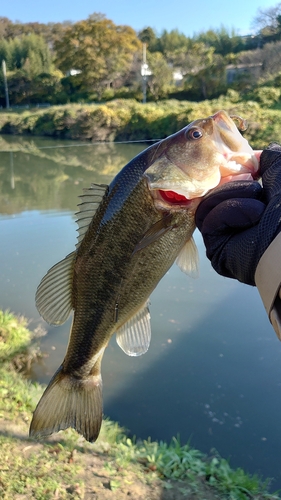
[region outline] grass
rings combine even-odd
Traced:
[[[15,316],[8,311],[4,312],[0,310],[0,362],[6,361],[12,359],[18,354],[22,352],[30,343],[31,339],[31,334],[27,327],[27,322],[25,318],[21,317],[15,318]]]
[[[229,498],[235,500],[249,498],[258,498],[259,495],[264,494],[263,498],[267,498],[267,489],[270,481],[262,482],[258,475],[250,475],[246,473],[240,468],[235,470],[231,468],[227,460],[223,459],[219,455],[212,457],[207,457],[198,450],[192,448],[189,444],[181,445],[179,439],[173,438],[171,443],[145,441],[139,444],[134,444],[128,439],[119,445],[116,455],[116,462],[136,460],[141,461],[148,469],[156,471],[164,479],[188,481],[194,484],[198,479],[198,477],[204,478],[208,483]],[[269,495],[270,498],[274,498],[274,495]]]
[[[27,355],[32,336],[27,327],[27,321],[23,318],[17,318],[11,312],[0,312],[0,356],[2,363],[0,370],[0,498],[7,500],[16,498],[45,500],[57,498],[62,499],[90,498],[123,500],[129,496],[135,500],[142,499],[173,499],[182,500],[186,498],[211,500],[222,498],[233,500],[253,499],[276,499],[280,496],[268,492],[268,481],[262,482],[258,475],[250,475],[241,469],[232,469],[227,461],[216,454],[209,458],[187,444],[181,445],[179,439],[174,438],[171,443],[130,440],[119,425],[106,419],[103,424],[100,436],[97,442],[93,444],[87,442],[74,431],[70,429],[45,442],[39,443],[27,438],[28,426],[31,419],[31,413],[42,391],[42,387],[26,380],[16,371],[12,356]]]
[[[71,491],[71,486],[73,474],[77,473],[77,466],[73,467],[71,460],[71,455],[67,449],[59,443],[55,446],[45,446],[37,450],[36,454],[28,454],[29,446],[24,447],[22,454],[18,455],[18,444],[16,440],[12,443],[10,437],[2,436],[0,439],[1,452],[0,453],[2,468],[1,466],[1,476],[0,491],[2,494],[1,498],[13,498],[14,494],[27,495],[31,498],[42,499],[63,498],[67,498],[67,493]],[[77,483],[76,489],[78,492],[79,483]],[[75,486],[72,491],[75,492]]]
[[[237,114],[248,120],[249,127],[244,135],[253,148],[262,149],[274,140],[278,140],[280,136],[281,120],[281,115],[278,102],[273,107],[265,106],[255,101],[244,101],[231,92],[225,96],[200,102],[178,101],[174,99],[152,103],[143,104],[131,99],[118,99],[102,104],[72,104],[52,106],[46,109],[14,110],[0,110],[0,133],[7,134],[54,137],[55,138],[94,141],[121,141],[159,139],[174,133],[195,119],[207,117],[221,109],[225,109],[230,115]]]

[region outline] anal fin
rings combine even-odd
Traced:
[[[195,243],[193,238],[190,238],[185,244],[181,250],[175,262],[180,267],[181,271],[194,278],[198,277],[199,271],[199,260],[197,247]]]
[[[117,330],[116,335],[116,341],[119,346],[127,355],[132,356],[139,356],[145,353],[148,349],[150,344],[151,338],[151,334],[150,315],[148,305],[146,302],[145,305],[132,317],[123,325]]]

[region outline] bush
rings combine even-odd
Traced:
[[[253,147],[260,149],[273,140],[280,141],[281,119],[281,111],[271,109],[252,100],[237,101],[237,94],[233,91],[226,96],[221,96],[217,99],[196,102],[172,100],[143,104],[133,99],[118,99],[101,104],[70,104],[50,107],[46,109],[16,110],[8,112],[0,111],[0,133],[37,135],[80,140],[101,141],[128,140],[141,140],[160,139],[174,133],[194,120],[209,116],[222,108],[230,114],[237,114],[246,119],[249,125],[245,136]],[[278,92],[272,92],[271,86],[269,91],[264,90],[263,98],[269,100],[277,99]]]
[[[254,90],[252,94],[253,94],[253,99],[255,100],[263,106],[271,107],[273,105],[280,100],[281,90],[280,88],[264,86],[265,87],[260,87]]]

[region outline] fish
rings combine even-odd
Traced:
[[[227,179],[257,177],[259,164],[254,151],[238,129],[244,127],[246,121],[236,116],[231,117],[223,110],[203,119],[195,120],[178,132],[152,145],[136,156],[118,173],[109,186],[93,184],[81,194],[77,216],[78,234],[76,249],[49,270],[38,286],[36,294],[36,306],[41,316],[50,324],[59,325],[64,323],[73,309],[73,319],[67,351],[63,361],[44,392],[35,409],[30,427],[30,436],[40,439],[71,426],[89,442],[95,441],[99,435],[103,411],[101,365],[104,352],[112,335],[116,335],[117,343],[128,356],[140,356],[148,350],[151,338],[149,303],[150,294],[175,261],[183,272],[190,274],[196,271],[198,264],[197,250],[192,236],[195,229],[194,219],[196,208],[204,195]]]

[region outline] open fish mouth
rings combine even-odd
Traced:
[[[214,186],[213,189],[221,185],[232,181],[249,180],[253,181],[259,179],[259,158],[262,151],[254,151],[254,156],[247,158],[244,157],[244,163],[238,163],[234,158],[234,153],[226,154],[226,160],[227,166],[224,165],[220,170],[220,179],[217,185]],[[156,189],[152,190],[153,194],[153,197],[159,201],[161,199],[165,204],[186,207],[196,198],[189,198],[189,196],[184,194],[184,189],[182,186],[177,189]],[[197,199],[202,197],[205,193],[200,195]],[[231,159],[227,162],[227,157]],[[212,189],[211,187],[208,191]]]
[[[180,194],[175,191],[167,190],[158,190],[158,197],[162,198],[165,202],[170,204],[173,205],[187,206],[191,203],[191,199],[186,198],[184,195]]]

